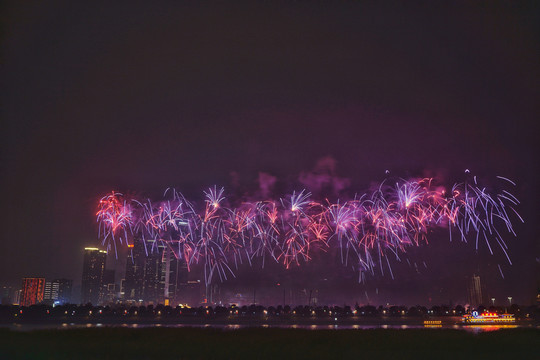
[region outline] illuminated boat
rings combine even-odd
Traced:
[[[498,324],[513,323],[515,322],[515,318],[513,314],[501,314],[485,312],[481,314],[474,310],[471,314],[465,314],[462,319],[462,323],[467,324]]]

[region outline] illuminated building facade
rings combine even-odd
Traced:
[[[94,305],[98,305],[100,301],[100,294],[102,294],[103,278],[104,276],[107,252],[96,248],[85,248],[83,268],[81,291],[81,301],[83,304],[90,303]]]
[[[43,278],[23,278],[21,293],[19,304],[22,306],[28,306],[40,303],[42,302],[44,297],[45,279]]]
[[[58,289],[56,286],[53,290],[53,286],[51,281],[47,281],[45,282],[44,293],[44,303],[51,305],[53,304],[55,296],[57,296]]]

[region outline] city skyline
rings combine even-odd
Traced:
[[[474,273],[461,280],[461,289],[453,298],[436,300],[428,298],[423,302],[400,302],[391,297],[376,295],[387,291],[383,288],[377,289],[370,297],[366,291],[364,296],[353,295],[345,296],[332,294],[323,288],[311,287],[296,283],[282,284],[274,284],[274,290],[266,288],[264,282],[252,288],[241,283],[241,278],[232,286],[226,282],[211,284],[207,291],[202,280],[189,280],[195,278],[187,270],[185,263],[170,256],[172,252],[168,252],[161,246],[161,252],[140,258],[136,263],[130,253],[125,259],[125,274],[132,274],[121,278],[116,277],[114,270],[106,270],[104,256],[106,252],[97,248],[85,248],[86,256],[82,259],[87,263],[83,268],[89,267],[82,274],[83,284],[89,273],[95,275],[90,281],[94,287],[94,298],[89,301],[83,301],[86,291],[79,286],[80,295],[72,292],[73,279],[47,279],[43,278],[23,279],[23,290],[3,288],[11,292],[4,298],[16,303],[17,292],[21,292],[21,301],[23,301],[25,290],[25,282],[39,280],[39,292],[37,287],[29,291],[31,299],[26,306],[39,303],[58,305],[69,303],[80,304],[91,302],[94,306],[101,305],[165,305],[176,306],[180,304],[189,305],[194,307],[202,305],[219,306],[227,306],[234,304],[240,306],[253,304],[268,306],[280,304],[294,306],[308,305],[315,306],[347,304],[398,306],[429,306],[444,305],[452,307],[458,305],[475,308],[481,305],[485,307],[494,306],[509,306],[514,303],[527,306],[538,303],[538,292],[534,297],[521,302],[510,294],[495,296],[493,290],[482,284],[480,276]],[[358,286],[357,291],[364,290],[365,286]],[[141,271],[129,271],[140,266]],[[131,296],[125,292],[132,288]],[[107,271],[111,276],[107,280]],[[143,250],[140,243],[138,250]],[[93,271],[97,264],[98,271]]]

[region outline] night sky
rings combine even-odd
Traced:
[[[440,176],[448,184],[462,180],[466,168],[489,184],[499,174],[517,182],[513,192],[522,202],[519,210],[526,224],[515,223],[518,237],[506,236],[513,267],[470,244],[450,243],[447,236],[436,237],[429,246],[410,252],[429,265],[420,275],[396,263],[396,280],[375,276],[358,286],[355,274],[329,273],[325,277],[315,264],[275,277],[254,271],[244,278],[247,287],[287,280],[291,286],[327,287],[331,293],[364,302],[366,292],[372,302],[417,303],[460,301],[465,299],[466,276],[479,271],[491,297],[513,296],[518,302],[530,303],[539,288],[539,142],[540,57],[539,6],[537,2],[462,2],[442,8],[439,4],[381,5],[377,2],[351,3],[318,3],[198,4],[119,2],[8,1],[2,10],[1,81],[2,145],[1,149],[2,237],[0,244],[0,285],[19,286],[22,276],[66,277],[81,281],[83,247],[98,244],[95,214],[99,198],[111,190],[156,198],[172,185],[194,200],[202,200],[202,190],[213,184],[224,185],[230,197],[256,193],[259,171],[276,176],[283,196],[299,188],[299,176],[320,171],[320,159],[333,165],[332,176],[350,181],[349,192],[362,192],[385,178],[385,169],[397,176]],[[302,285],[316,278],[329,284]],[[501,264],[506,278],[500,276],[497,264]]]

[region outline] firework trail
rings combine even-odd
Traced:
[[[331,257],[329,249],[337,247],[340,259],[344,266],[352,265],[359,273],[360,280],[365,272],[374,273],[378,268],[383,275],[386,267],[393,278],[389,259],[390,255],[399,260],[408,248],[428,244],[428,234],[439,229],[447,229],[450,241],[457,238],[465,242],[474,241],[477,250],[483,243],[493,256],[495,247],[500,250],[511,265],[507,244],[501,234],[516,235],[510,218],[523,220],[517,211],[519,200],[506,189],[497,193],[480,186],[475,176],[462,182],[453,184],[448,190],[442,186],[434,186],[432,178],[416,179],[386,179],[375,190],[356,196],[350,200],[324,203],[315,201],[306,189],[277,200],[245,202],[236,207],[227,207],[223,188],[213,187],[204,192],[206,205],[200,211],[180,193],[173,189],[166,189],[162,201],[127,199],[120,193],[112,192],[99,200],[97,216],[99,236],[108,249],[119,244],[132,245],[135,237],[144,243],[147,254],[158,251],[158,246],[166,246],[179,259],[185,261],[189,269],[195,264],[203,264],[206,286],[218,277],[222,282],[234,275],[234,270],[245,264],[252,267],[257,258],[263,269],[267,261],[279,262],[287,269],[311,260],[313,252],[321,251]],[[501,182],[515,186],[511,180],[498,176]]]

